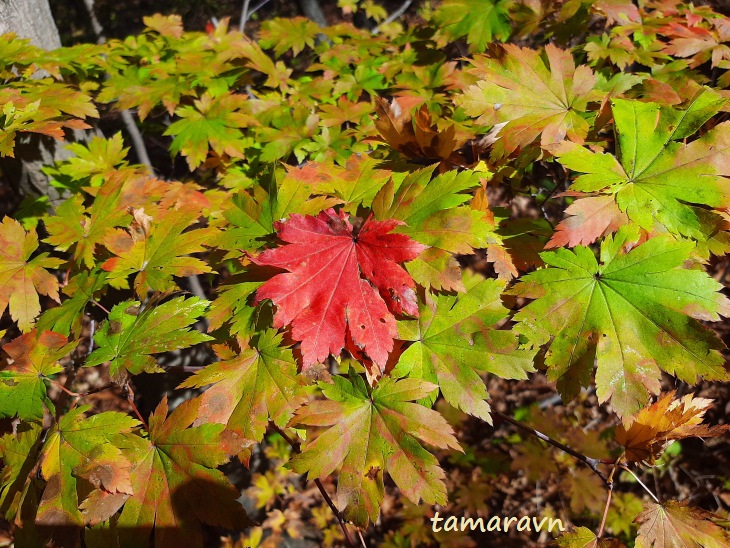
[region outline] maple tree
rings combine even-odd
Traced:
[[[187,31],[180,15],[149,15],[138,35],[44,52],[10,34],[0,38],[0,156],[17,157],[30,133],[61,141],[96,123],[98,133],[86,142],[64,143],[71,157],[42,168],[63,199],[28,198],[0,222],[0,515],[17,545],[202,546],[215,535],[231,546],[277,545],[316,527],[316,541],[326,545],[475,545],[475,534],[430,528],[434,507],[479,518],[522,505],[577,525],[554,539],[562,546],[726,546],[728,501],[715,485],[702,505],[678,486],[673,461],[694,437],[726,448],[727,419],[711,407],[727,380],[727,257],[730,250],[730,22],[717,9],[671,0],[448,0],[423,6],[407,25],[396,21],[374,0],[338,0],[345,22],[322,28],[304,17],[265,19],[253,37],[218,20],[203,32]],[[141,156],[118,128],[119,111],[138,123],[155,154]],[[549,486],[537,496],[516,497],[515,483]],[[354,13],[378,24],[371,32],[349,22]],[[515,542],[536,542],[519,530]],[[540,391],[558,394],[536,402]]]

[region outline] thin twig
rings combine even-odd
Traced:
[[[122,120],[130,136],[135,152],[140,163],[145,165],[152,171],[153,167],[141,133],[132,114],[129,110],[124,109],[120,111]],[[93,31],[97,37],[97,43],[102,44],[106,42],[106,38],[103,27],[96,16],[94,8],[94,0],[83,0],[87,10]]]
[[[643,488],[654,500],[657,504],[661,504],[658,498],[639,478],[627,465],[622,463],[620,466],[623,470],[627,471]]]
[[[612,497],[613,487],[614,485],[613,478],[618,466],[617,464],[614,464],[609,475],[607,479],[608,494],[606,503],[601,523],[599,530],[597,534],[597,538],[601,538],[603,534]]]
[[[132,408],[135,414],[142,424],[144,425],[145,429],[149,431],[149,428],[146,421],[142,416],[134,402],[134,393],[128,383],[127,385],[126,383],[125,388],[128,402]]]
[[[338,521],[344,533],[347,544],[352,547],[355,547],[356,545],[349,532],[346,526],[346,522],[344,517],[334,504],[318,477],[314,481],[314,482],[329,507]],[[287,434],[272,421],[270,421],[273,430],[274,430],[288,443],[296,454],[300,454],[301,452],[300,444],[291,439]],[[366,547],[361,535],[360,535],[361,546]]]
[[[601,523],[599,530],[597,534],[597,538],[601,538],[603,534],[606,522],[612,496],[613,489],[612,488],[612,484],[610,484],[608,491],[607,499]]]
[[[507,422],[523,430],[555,447],[579,460],[591,468],[606,485],[609,485],[609,480],[598,468],[598,464],[614,464],[613,461],[592,458],[582,454],[538,431],[526,425],[499,411],[493,410],[492,413],[498,416]]]
[[[395,21],[403,15],[407,11],[411,4],[412,4],[413,0],[406,0],[400,7],[381,23],[376,27],[372,30],[371,34],[376,35],[380,33],[382,27],[387,25]]]
[[[108,315],[110,315],[110,311],[102,305],[95,300],[91,299],[90,302],[98,307],[102,310]]]
[[[51,383],[61,390],[66,394],[73,397],[78,397],[78,394],[70,390],[62,384],[57,381],[53,380],[54,379],[47,378]]]
[[[250,0],[243,0],[242,10],[241,13],[239,27],[240,31],[245,35],[245,31],[244,28],[249,16],[249,8]]]
[[[130,110],[125,109],[120,111],[122,120],[130,135],[135,152],[140,163],[146,166],[151,171],[153,171],[153,167],[141,132],[138,127],[133,115]]]
[[[249,10],[249,18],[255,13],[265,6],[270,0],[263,0],[258,4]]]

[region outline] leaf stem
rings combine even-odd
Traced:
[[[134,393],[128,383],[125,385],[125,389],[128,402],[132,408],[135,414],[148,432],[149,428],[146,421],[142,416],[134,402]]]
[[[521,429],[572,456],[585,464],[608,486],[611,481],[598,468],[598,464],[614,464],[614,461],[592,458],[582,454],[540,432],[513,418],[493,409],[492,413],[509,423]]]
[[[596,536],[597,538],[601,538],[603,534],[607,518],[607,515],[610,508],[610,504],[612,499],[612,494],[613,490],[612,485],[608,489],[608,494],[599,530]]]
[[[643,488],[654,500],[657,504],[661,504],[658,498],[640,479],[626,464],[622,463],[620,466],[621,468],[629,473]]]
[[[345,536],[346,541],[349,546],[354,548],[356,545],[347,528],[345,519],[343,515],[337,508],[328,494],[319,478],[315,478],[314,482],[329,507],[338,521]],[[273,430],[277,432],[291,447],[296,454],[301,454],[301,448],[299,443],[293,440],[280,428],[273,421],[269,421]],[[359,535],[361,546],[366,547],[362,535]]]
[[[91,299],[90,302],[98,307],[102,310],[108,315],[110,315],[110,311],[98,302],[95,300]]]

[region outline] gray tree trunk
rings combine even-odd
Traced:
[[[30,195],[47,195],[51,200],[52,204],[57,205],[61,198],[58,190],[50,186],[48,177],[41,171],[41,167],[71,156],[64,148],[64,144],[49,137],[26,133],[18,135],[16,139],[15,158],[0,158],[0,170],[5,181],[20,198]],[[33,44],[44,49],[52,50],[61,47],[60,37],[47,0],[0,0],[0,34],[12,32],[21,38],[29,38]],[[69,136],[74,140],[84,139],[85,134],[81,132],[74,132]]]
[[[61,47],[60,37],[47,0],[0,0],[0,34],[13,32],[22,38],[30,38],[33,44],[41,48],[49,50]]]

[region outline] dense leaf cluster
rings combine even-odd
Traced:
[[[44,169],[66,198],[52,207],[41,198],[0,223],[0,311],[9,315],[0,375],[0,416],[18,420],[0,442],[0,510],[28,546],[53,536],[67,543],[111,538],[123,546],[203,544],[203,523],[238,531],[251,523],[220,467],[234,455],[247,464],[268,430],[305,440],[280,454],[293,470],[312,479],[339,473],[335,503],[343,518],[364,529],[378,518],[389,480],[414,504],[447,504],[446,475],[433,451],[463,449],[437,400],[491,423],[487,376],[521,380],[541,369],[567,402],[591,386],[622,422],[616,439],[626,450],[610,464],[654,463],[670,440],[723,433],[699,424],[709,401],[665,398],[649,408],[650,398],[660,393],[662,371],[688,383],[728,380],[721,339],[705,324],[730,315],[730,302],[704,267],[730,250],[730,106],[730,21],[708,8],[670,0],[444,0],[417,28],[386,25],[375,34],[346,24],[321,29],[305,18],[266,20],[254,41],[222,24],[207,33],[184,32],[178,16],[149,16],[144,33],[101,45],[85,44],[46,53],[11,35],[0,38],[0,154],[13,157],[17,139],[30,132],[59,139],[121,109],[134,109],[145,134],[188,165],[181,181],[159,178],[150,166],[134,164],[120,134],[68,145],[75,156]],[[167,374],[163,354],[201,344],[215,350],[178,388],[197,389],[168,415],[167,398],[148,419],[79,405],[89,394],[117,385],[130,394],[137,374]],[[636,546],[665,546],[673,533],[683,542],[694,527],[718,547],[729,540],[710,514],[675,501],[644,504]],[[80,391],[74,382],[93,367],[110,380]],[[561,539],[572,547],[598,541],[585,527]],[[595,487],[590,471],[573,475],[573,495]],[[541,450],[526,444],[522,463],[531,474]],[[516,205],[525,196],[537,207],[527,211]],[[593,458],[611,457],[596,441]],[[545,211],[565,207],[557,222]],[[189,295],[201,283],[208,293]],[[576,502],[576,514],[593,503]]]

